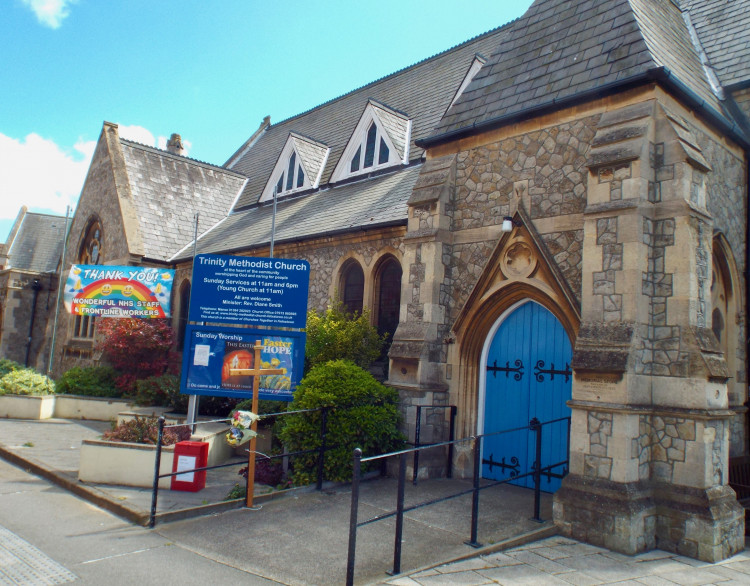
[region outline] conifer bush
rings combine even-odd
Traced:
[[[290,411],[328,407],[326,444],[334,448],[325,453],[324,476],[327,481],[349,481],[352,476],[352,452],[355,447],[361,448],[364,456],[390,452],[404,447],[404,439],[399,430],[398,392],[375,379],[369,372],[349,361],[337,360],[315,366],[302,380],[294,394],[294,400],[289,407]],[[280,433],[281,439],[289,452],[320,448],[321,411],[311,413],[290,414],[282,418]],[[317,478],[318,453],[296,456],[293,460],[293,480],[296,485],[309,484]]]

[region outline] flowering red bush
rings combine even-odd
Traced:
[[[125,394],[131,395],[135,389],[135,381],[155,375],[161,375],[168,371],[173,358],[171,350],[174,340],[174,333],[167,319],[103,318],[97,325],[104,338],[102,345],[103,354],[113,367],[121,373],[116,382],[118,389]]]

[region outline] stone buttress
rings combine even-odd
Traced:
[[[628,554],[658,548],[709,561],[723,560],[744,548],[744,514],[727,484],[730,419],[727,391],[728,369],[711,327],[711,266],[713,219],[706,208],[705,175],[712,172],[687,121],[653,99],[602,114],[589,154],[588,202],[584,214],[582,320],[574,349],[570,471],[554,500],[554,520],[564,534]]]

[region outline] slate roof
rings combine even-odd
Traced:
[[[407,116],[413,121],[409,157],[411,162],[419,160],[424,151],[414,145],[414,141],[428,136],[446,111],[477,53],[490,54],[501,44],[507,30],[507,25],[479,36],[453,48],[355,90],[299,115],[270,126],[247,151],[234,162],[235,154],[227,163],[228,168],[248,176],[248,182],[235,208],[243,209],[256,203],[268,181],[279,155],[292,131],[329,146],[331,150],[320,180],[321,187],[326,185],[370,99]]]
[[[57,271],[61,256],[66,226],[66,218],[61,216],[29,212],[25,212],[20,225],[13,239],[6,244],[8,252],[8,262],[5,268],[41,273],[53,273]]]
[[[164,262],[193,239],[195,230],[194,215],[199,212],[199,231],[203,231],[225,218],[241,190],[246,178],[232,171],[126,140],[120,139],[131,191],[147,258]]]
[[[277,205],[275,242],[279,243],[366,227],[406,224],[407,216],[407,202],[418,177],[422,164],[417,164],[404,169],[359,182],[347,183],[286,200],[283,205]],[[212,230],[198,238],[198,253],[222,253],[265,245],[270,243],[273,207],[271,203],[232,214]],[[171,260],[183,260],[192,257],[192,247],[188,246]]]
[[[489,59],[436,128],[426,145],[484,126],[501,123],[538,109],[555,107],[590,93],[642,80],[658,71],[668,79],[674,79],[691,93],[698,102],[724,116],[720,102],[712,90],[679,7],[669,0],[536,0],[523,17],[512,23],[505,41]]]
[[[688,11],[691,22],[697,33],[702,47],[706,54],[709,62],[724,87],[750,85],[750,0],[681,0],[681,6]]]

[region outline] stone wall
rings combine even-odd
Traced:
[[[47,371],[49,352],[49,339],[46,335],[47,324],[53,320],[58,286],[57,276],[52,274],[25,273],[9,270],[0,276],[0,298],[4,300],[2,320],[2,337],[0,343],[0,358],[13,360],[21,364],[25,364],[28,348],[28,365],[43,373]],[[34,291],[32,287],[34,280],[38,280],[40,288],[36,297],[36,305],[32,317],[32,308],[34,304]],[[31,332],[31,343],[29,347],[29,336]]]
[[[598,116],[594,115],[462,151],[457,154],[455,198],[448,211],[452,216],[452,232],[457,233],[475,228],[499,225],[511,211],[511,204],[519,199],[514,187],[523,182],[527,195],[528,214],[532,220],[582,213],[586,204],[586,187],[588,178],[587,153],[594,135]],[[448,260],[446,300],[449,304],[448,323],[452,322],[462,308],[478,277],[486,267],[486,260],[496,243],[490,239],[454,244]],[[577,230],[544,229],[540,231],[549,253],[576,296],[580,299],[582,260],[583,230],[581,221]]]

